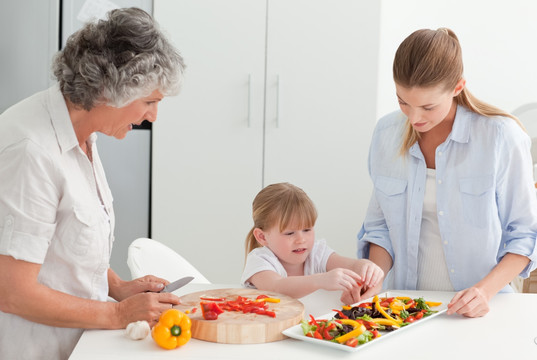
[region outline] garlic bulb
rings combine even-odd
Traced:
[[[150,332],[150,327],[147,321],[137,321],[135,322],[129,323],[126,328],[126,332],[129,337],[134,340],[140,340],[145,338]]]

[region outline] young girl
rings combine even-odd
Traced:
[[[302,297],[319,289],[342,291],[342,302],[348,304],[358,302],[362,291],[364,298],[374,294],[366,290],[375,287],[383,276],[382,270],[371,261],[347,258],[337,254],[327,246],[324,240],[315,240],[314,226],[317,218],[315,206],[302,189],[287,183],[280,183],[267,186],[253,200],[253,215],[254,225],[245,242],[247,258],[241,281],[243,286],[273,291],[297,298]]]
[[[537,201],[533,184],[529,138],[518,120],[510,114],[476,99],[465,87],[461,49],[457,38],[452,31],[444,28],[436,30],[418,30],[405,39],[396,52],[393,68],[396,93],[401,110],[380,118],[373,135],[369,157],[369,172],[375,186],[358,243],[358,256],[371,259],[387,273],[391,270],[389,288],[457,291],[448,308],[448,314],[456,313],[470,317],[482,316],[488,312],[488,302],[498,291],[513,291],[508,284],[519,274],[525,278],[536,265]]]

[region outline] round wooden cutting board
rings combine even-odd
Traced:
[[[302,320],[304,312],[304,305],[294,298],[273,292],[242,288],[215,289],[202,291],[181,296],[181,304],[173,307],[185,312],[190,311],[188,315],[192,321],[192,337],[196,339],[220,343],[245,344],[263,343],[281,340],[286,338],[282,331],[297,324]],[[231,311],[225,311],[215,320],[204,320],[200,305],[200,297],[223,298],[227,300],[235,300],[239,295],[254,300],[261,294],[280,299],[280,303],[268,303],[268,309],[277,313],[275,318],[264,315]],[[193,308],[197,308],[195,312],[191,312]]]

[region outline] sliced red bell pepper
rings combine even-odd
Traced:
[[[338,313],[340,317],[340,318],[344,319],[348,319],[348,316],[347,316],[341,312],[342,311],[336,309],[332,309],[332,311],[334,311]]]
[[[201,301],[200,304],[202,312],[204,319],[209,320],[215,320],[217,319],[219,314],[223,313],[223,311],[217,304],[213,302],[209,302]]]

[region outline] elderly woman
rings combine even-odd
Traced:
[[[58,84],[15,105],[0,115],[0,359],[39,358],[64,359],[69,356],[85,328],[119,329],[136,320],[147,320],[152,326],[162,312],[180,301],[172,294],[158,293],[168,281],[151,276],[131,281],[122,281],[108,265],[113,243],[114,217],[111,195],[96,147],[96,131],[120,139],[125,137],[134,124],[156,120],[158,103],[164,96],[175,94],[178,90],[184,68],[183,59],[162,34],[150,16],[141,10],[133,8],[110,11],[107,19],[89,24],[69,38],[65,48],[55,58],[53,69]],[[107,302],[107,296],[114,298],[118,302]]]

